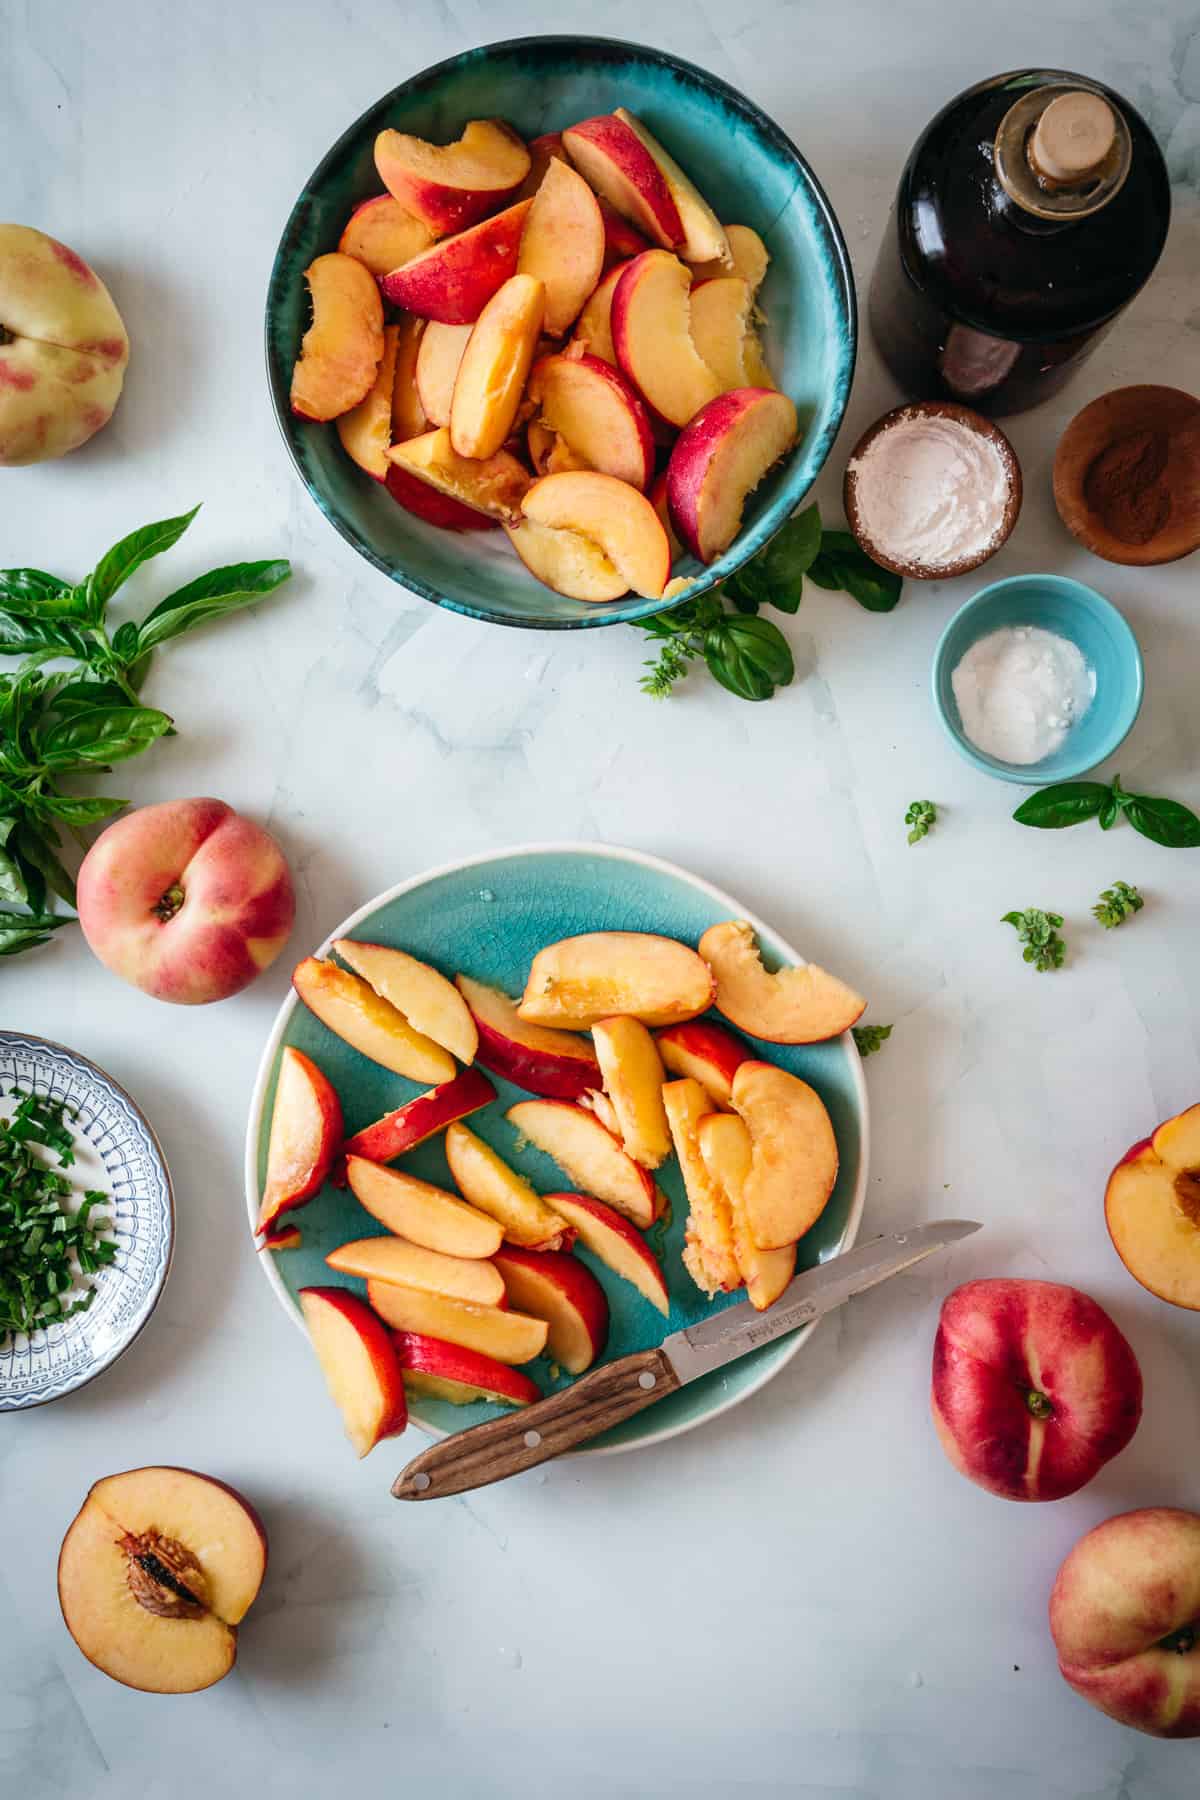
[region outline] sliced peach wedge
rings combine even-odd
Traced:
[[[748,1060],[739,1066],[732,1083],[732,1105],[749,1133],[752,1154],[750,1167],[740,1188],[750,1238],[759,1249],[769,1250],[784,1247],[803,1237],[825,1209],[835,1186],[839,1164],[838,1147],[829,1115],[819,1095],[805,1082],[772,1064]]]
[[[543,1353],[548,1335],[547,1322],[508,1308],[465,1301],[399,1284],[368,1280],[368,1300],[381,1320],[396,1330],[436,1337],[511,1365],[522,1365]]]
[[[611,320],[613,296],[626,264],[623,259],[606,273],[584,305],[577,321],[571,344],[580,347],[590,355],[615,367],[618,361],[612,335]]]
[[[389,1231],[427,1249],[462,1258],[480,1259],[492,1256],[502,1243],[502,1229],[495,1219],[451,1194],[404,1171],[391,1169],[354,1154],[347,1158],[346,1172],[349,1185],[361,1205]]]
[[[847,1031],[861,1016],[868,1002],[845,984],[813,963],[768,972],[762,962],[753,929],[747,921],[726,921],[710,927],[700,939],[699,952],[716,977],[716,1007],[731,1022],[754,1037],[780,1044],[800,1044],[824,1041]]]
[[[744,1276],[735,1257],[731,1206],[722,1186],[710,1176],[701,1151],[698,1133],[701,1121],[710,1115],[711,1099],[698,1081],[687,1077],[663,1085],[662,1098],[688,1201],[689,1209],[682,1260],[697,1287],[711,1296],[720,1291],[734,1291],[743,1285]]]
[[[341,1413],[348,1438],[361,1459],[380,1441],[403,1432],[407,1422],[407,1407],[400,1369],[388,1332],[364,1302],[342,1287],[313,1287],[301,1289],[297,1298],[329,1390]]]
[[[678,209],[662,172],[643,142],[626,122],[612,113],[583,120],[561,133],[565,152],[593,190],[651,241],[669,250],[683,242],[685,233]]]
[[[451,1124],[446,1132],[445,1153],[453,1179],[467,1201],[498,1224],[507,1243],[539,1251],[558,1250],[568,1248],[571,1235],[563,1220],[540,1198],[530,1184],[491,1147],[460,1121]]]
[[[530,170],[530,155],[520,137],[500,120],[475,120],[468,123],[457,141],[443,147],[390,128],[380,132],[375,141],[375,163],[381,180],[399,205],[437,234],[460,231],[502,206],[520,187]]]
[[[523,1138],[550,1157],[577,1187],[600,1198],[646,1230],[660,1211],[660,1196],[650,1172],[634,1161],[591,1112],[578,1105],[564,1101],[536,1100],[517,1103],[505,1116]]]
[[[760,1249],[754,1239],[746,1192],[753,1172],[754,1154],[751,1136],[741,1118],[725,1113],[709,1115],[698,1122],[696,1136],[708,1178],[725,1201],[732,1223],[732,1239],[735,1261],[744,1280],[750,1302],[758,1310],[765,1310],[779,1298],[795,1273],[796,1249],[794,1241],[771,1249]]]
[[[594,1276],[574,1255],[551,1251],[538,1252],[507,1247],[494,1259],[511,1304],[528,1314],[545,1319],[549,1328],[545,1353],[574,1377],[586,1371],[603,1351],[608,1337],[609,1310],[604,1291]]]
[[[305,272],[313,306],[313,322],[302,338],[300,355],[293,372],[290,400],[292,412],[308,420],[327,421],[353,410],[372,389],[384,350],[383,309],[378,286],[369,271],[354,258],[334,252],[318,257]]]
[[[528,473],[517,459],[503,448],[484,460],[464,458],[454,450],[449,429],[440,428],[412,440],[392,446],[388,458],[399,470],[434,489],[437,493],[495,521],[518,522],[523,496],[530,485]]]
[[[670,553],[666,533],[646,497],[614,476],[588,471],[550,474],[531,484],[520,501],[524,516],[541,526],[570,530],[595,541],[630,589],[648,598],[660,598],[670,573]]]
[[[616,1274],[630,1282],[657,1311],[667,1317],[670,1309],[668,1291],[660,1264],[649,1246],[630,1222],[611,1206],[589,1194],[569,1193],[550,1196],[554,1204],[577,1230],[580,1243]]]
[[[542,327],[546,295],[542,282],[531,274],[518,273],[507,279],[487,303],[474,324],[458,368],[452,395],[449,427],[452,447],[460,457],[481,460],[496,454],[509,436],[516,419]]]
[[[414,380],[424,415],[430,425],[438,427],[449,426],[454,385],[460,365],[473,329],[472,325],[447,325],[429,320],[422,336],[415,363]],[[397,432],[396,439],[403,441]]]
[[[612,340],[619,365],[651,407],[668,425],[683,427],[721,393],[721,383],[695,346],[690,327],[690,272],[678,258],[663,250],[650,250],[631,260],[623,269],[614,290],[611,309]]]
[[[597,356],[571,351],[542,359],[533,368],[529,391],[540,419],[566,442],[585,467],[613,476],[643,492],[648,487],[654,470],[655,446],[651,422],[642,401],[619,370]]]
[[[683,229],[683,237],[676,247],[679,255],[692,264],[715,260],[723,266],[731,266],[732,258],[726,233],[717,216],[690,179],[643,123],[625,108],[617,108],[615,114],[635,135],[658,167],[677,210]]]
[[[392,394],[391,431],[392,442],[402,442],[423,433],[429,426],[416,382],[416,368],[421,346],[427,327],[426,321],[408,313],[400,313],[396,322],[397,350]]]
[[[733,275],[694,283],[690,297],[690,329],[695,347],[717,377],[725,391],[748,387],[775,387],[764,364],[755,326],[752,290],[746,281]]]
[[[787,396],[771,389],[751,386],[731,390],[708,402],[687,424],[674,445],[668,467],[668,497],[675,526],[690,551],[702,562],[710,563],[732,543],[741,526],[744,502],[761,480],[797,441],[798,421],[795,405]]]
[[[299,998],[321,1022],[372,1061],[411,1080],[438,1083],[449,1081],[455,1074],[454,1058],[441,1046],[413,1028],[403,1014],[379,995],[367,981],[331,962],[311,957],[304,959],[293,972],[293,985]]]
[[[218,1480],[181,1468],[147,1466],[96,1481],[64,1538],[58,1562],[58,1594],[65,1624],[84,1657],[109,1677],[140,1692],[182,1694],[206,1689],[227,1675],[237,1656],[237,1627],[257,1596],[267,1565],[267,1538],[261,1519],[246,1499]]]
[[[524,180],[513,197],[518,201],[535,197],[552,162],[556,160],[566,163],[567,159],[560,132],[550,132],[528,140],[526,146],[530,159],[530,168]]]
[[[410,1026],[468,1065],[474,1062],[479,1036],[467,1005],[455,985],[428,964],[395,947],[342,938],[334,941],[333,951],[376,991],[379,996],[404,1015]]]
[[[542,525],[526,518],[515,524],[505,524],[503,528],[513,549],[530,574],[554,592],[585,602],[602,603],[620,598],[629,591],[629,583],[597,543],[573,529]]]
[[[662,1096],[664,1069],[655,1042],[646,1026],[634,1018],[620,1016],[596,1022],[592,1033],[605,1084],[625,1151],[646,1169],[658,1169],[671,1153],[672,1143]]]
[[[389,325],[384,327],[384,347],[372,387],[356,407],[336,418],[335,424],[343,450],[373,480],[385,483],[390,465],[387,454],[392,440],[392,414],[399,333],[399,326]]]
[[[370,1280],[399,1284],[483,1305],[495,1305],[505,1294],[504,1282],[490,1260],[457,1257],[429,1249],[392,1235],[380,1235],[347,1242],[325,1256],[327,1265],[335,1271]]]
[[[386,300],[420,317],[448,324],[473,324],[492,295],[516,272],[520,243],[531,202],[526,200],[454,236],[441,240],[384,276],[379,285]]]
[[[269,1138],[266,1175],[256,1232],[267,1232],[283,1213],[302,1205],[320,1190],[329,1173],[343,1134],[342,1108],[335,1089],[313,1060],[289,1045],[281,1053]]]
[[[344,1142],[341,1148],[342,1159],[359,1156],[374,1162],[386,1163],[413,1149],[450,1125],[487,1105],[497,1097],[494,1087],[478,1069],[470,1068],[461,1071],[452,1079],[418,1096],[369,1125]],[[339,1179],[344,1186],[344,1171]]]
[[[698,1016],[710,1007],[717,985],[708,965],[695,951],[673,939],[651,933],[608,931],[581,934],[545,947],[534,957],[518,1012],[522,1020],[539,1025],[557,1025],[578,1029],[589,1028],[601,1020],[623,1013],[650,1026],[665,1026]]]
[[[518,269],[543,282],[545,293],[545,330],[553,337],[561,337],[573,323],[601,276],[605,249],[604,223],[595,195],[580,174],[567,161],[552,157],[533,200],[521,241]]]
[[[394,1331],[392,1335],[407,1392],[412,1395],[441,1399],[460,1406],[482,1401],[515,1406],[531,1405],[542,1397],[540,1389],[527,1375],[491,1357],[415,1331]]]
[[[590,1040],[570,1031],[555,1030],[523,1020],[515,1001],[498,989],[459,973],[455,982],[472,1014],[479,1034],[478,1060],[484,1067],[530,1092],[546,1098],[576,1099],[582,1092],[601,1086],[601,1074]]]
[[[731,1110],[732,1079],[738,1067],[750,1054],[748,1047],[725,1028],[707,1019],[697,1019],[661,1029],[656,1035],[657,1048],[665,1068],[679,1077],[695,1079],[706,1092],[711,1103],[707,1109]]]
[[[391,460],[386,480],[388,494],[409,514],[438,529],[461,531],[485,531],[498,529],[501,521],[493,514],[476,508],[419,478],[395,460]]]
[[[427,248],[435,236],[426,224],[407,211],[388,193],[364,201],[354,210],[339,240],[338,252],[359,260],[377,280]]]
[[[752,228],[739,224],[724,227],[732,266],[718,259],[693,265],[694,284],[732,274],[747,282],[752,294],[756,294],[766,276],[770,258],[762,239]]]

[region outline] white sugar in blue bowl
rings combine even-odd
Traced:
[[[960,753],[978,769],[999,779],[1032,786],[1074,779],[1112,756],[1135,724],[1143,699],[1144,669],[1138,642],[1122,614],[1098,592],[1069,577],[1037,573],[1012,577],[987,585],[963,605],[947,625],[936,648],[932,672],[932,698],[944,729]],[[1067,640],[1077,648],[1094,683],[1094,694],[1086,708],[1075,718],[1058,747],[1037,762],[1007,762],[980,748],[967,734],[954,691],[953,674],[972,647],[991,634],[1020,627],[1033,627]]]

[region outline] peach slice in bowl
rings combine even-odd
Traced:
[[[345,1018],[288,997],[263,1054],[247,1132],[247,1204],[257,1222],[266,1179],[279,1073],[300,1052],[332,1083],[344,1113],[344,1161],[289,1219],[303,1222],[300,1246],[254,1259],[296,1323],[300,1290],[334,1285],[375,1307],[389,1330],[450,1344],[443,1360],[482,1355],[552,1393],[571,1379],[562,1354],[585,1361],[590,1317],[596,1364],[658,1344],[668,1331],[697,1323],[742,1297],[729,1243],[704,1243],[709,1292],[696,1285],[683,1254],[714,1210],[698,1135],[700,1122],[717,1111],[749,1145],[748,1220],[779,1212],[779,1196],[763,1192],[757,1159],[796,1126],[805,1134],[827,1114],[838,1154],[812,1173],[811,1223],[796,1247],[796,1268],[808,1268],[854,1243],[866,1191],[867,1118],[862,1070],[848,1033],[819,1043],[779,1044],[733,1033],[709,1007],[714,985],[696,946],[721,921],[745,919],[769,966],[802,965],[802,958],[735,900],[671,865],[627,850],[565,845],[508,849],[432,871],[381,894],[313,948],[318,965],[351,954],[428,1033],[442,1018],[420,1010],[408,958],[456,980],[478,1034],[480,1059],[431,1093],[372,1058],[336,1028]],[[758,1389],[805,1341],[801,1332],[771,1344],[620,1428],[599,1450],[650,1443],[709,1417]],[[492,1380],[407,1383],[413,1423],[436,1436],[486,1420],[513,1397],[492,1367]],[[663,1141],[663,1117],[649,1090],[667,1074],[670,1142],[685,1141],[688,1180]],[[773,1248],[752,1245],[760,1295],[785,1261]],[[545,1025],[522,1016],[529,977],[558,1022]],[[602,1350],[593,1284],[574,1279],[576,1262],[600,1285],[610,1314]],[[614,921],[630,930],[638,956],[612,960]],[[379,948],[403,953],[386,982]],[[781,1097],[754,1071],[778,1066]],[[559,1306],[550,1290],[556,1272],[572,1291]],[[804,1217],[785,1220],[780,1237],[802,1229]],[[618,1104],[595,1107],[603,1083]],[[498,1268],[507,1297],[494,1299]]]
[[[302,481],[333,526],[371,565],[406,589],[473,617],[532,628],[579,629],[646,617],[675,603],[676,594],[642,593],[574,546],[528,530],[516,548],[503,530],[465,532],[459,494],[422,495],[406,477],[374,482],[344,454],[336,430],[289,411],[291,371],[312,315],[303,272],[322,255],[359,249],[376,270],[388,242],[407,252],[408,276],[380,278],[409,309],[472,324],[490,295],[482,275],[471,293],[447,296],[437,274],[462,259],[447,246],[466,233],[487,244],[493,220],[526,205],[535,234],[515,255],[509,241],[501,267],[549,276],[547,322],[562,343],[585,342],[591,355],[616,366],[606,311],[617,282],[597,301],[583,291],[600,255],[609,275],[646,253],[681,260],[694,279],[740,279],[756,290],[766,370],[799,415],[795,441],[738,505],[719,504],[716,516],[737,525],[732,540],[715,551],[712,532],[696,530],[708,562],[688,551],[670,571],[698,595],[729,576],[768,541],[803,500],[832,448],[847,402],[856,354],[856,306],[849,258],[834,213],[799,148],[751,101],[715,76],[657,49],[600,38],[544,36],[494,44],[457,56],[404,82],[353,123],[310,177],[283,231],[267,296],[267,364],[279,425]],[[707,389],[694,380],[666,401],[673,411]],[[444,392],[425,413],[431,425],[449,425]],[[628,351],[650,382],[657,349]],[[363,400],[375,371],[358,369],[348,391]],[[765,378],[751,342],[745,366],[749,386]],[[572,592],[559,593],[547,581],[563,566]],[[671,367],[689,365],[686,342],[675,344]],[[432,350],[419,373],[418,388],[432,377]],[[553,253],[570,226],[570,257]],[[601,230],[586,195],[574,176],[597,198]],[[346,397],[320,393],[322,411]],[[467,130],[497,119],[503,128]]]

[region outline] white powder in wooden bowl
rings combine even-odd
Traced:
[[[994,441],[957,419],[908,408],[876,434],[862,454],[850,462],[859,532],[890,560],[935,572],[965,562],[981,560],[1001,539],[1010,492],[1010,472],[1005,458]]]
[[[1069,639],[1035,626],[1015,626],[995,630],[973,643],[952,671],[952,687],[964,734],[976,748],[992,758],[1014,765],[1031,765],[1058,751],[1070,730],[1086,713],[1096,693],[1096,678],[1078,647]]]

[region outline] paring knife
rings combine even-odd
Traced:
[[[658,1348],[632,1354],[590,1372],[565,1389],[533,1405],[469,1429],[430,1447],[406,1466],[390,1490],[398,1500],[429,1500],[479,1488],[552,1459],[759,1346],[804,1326],[980,1228],[976,1221],[944,1220],[873,1239],[796,1276],[772,1308],[758,1312],[745,1300],[694,1326],[671,1335]]]

